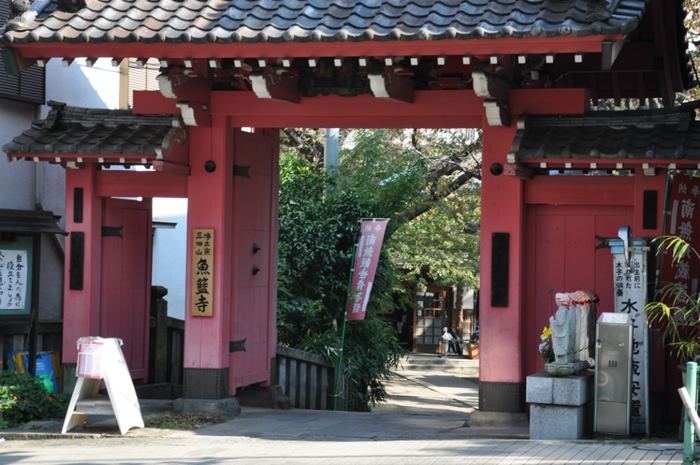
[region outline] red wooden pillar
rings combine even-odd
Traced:
[[[480,388],[479,411],[519,413],[525,411],[522,334],[523,320],[523,299],[522,286],[524,223],[523,181],[501,173],[515,133],[515,127],[494,127],[484,124],[483,135],[483,163],[482,192],[480,290],[480,341],[482,357],[480,363]]]
[[[64,311],[63,336],[63,357],[65,390],[71,392],[77,360],[76,342],[81,337],[98,335],[99,327],[101,281],[101,239],[102,201],[96,194],[96,164],[90,163],[79,169],[66,169],[66,230],[71,233],[66,243],[66,251],[63,307]]]
[[[233,131],[226,116],[213,116],[211,128],[190,127],[191,149],[190,157],[191,174],[188,179],[188,254],[187,258],[184,360],[184,397],[192,399],[223,399],[229,395],[229,332],[232,307],[230,287],[233,279],[231,258],[233,239],[232,205]],[[212,293],[208,296],[213,305],[211,316],[193,316],[191,306],[192,298],[193,229],[214,229],[214,267],[211,271]]]

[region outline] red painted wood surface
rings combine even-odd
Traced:
[[[542,176],[537,178],[536,182],[528,182],[525,194],[525,202],[529,204],[548,204],[555,203],[561,205],[634,205],[634,193],[635,177],[607,177],[601,176],[597,177],[591,176],[584,177],[568,176]]]
[[[16,48],[24,58],[73,57],[112,57],[205,58],[266,58],[297,57],[420,56],[461,55],[465,56],[515,54],[601,53],[603,39],[622,40],[622,36],[561,37],[554,38],[539,37],[525,38],[477,39],[467,40],[452,39],[438,40],[339,42],[233,43],[226,44],[214,43],[197,44],[185,43],[176,45],[165,43],[144,44],[139,42],[129,43],[89,43],[73,44],[61,42],[47,44],[39,42],[21,45]]]
[[[349,98],[332,95],[301,99],[300,104],[295,104],[259,98],[252,92],[212,92],[211,103],[211,114],[231,116],[231,125],[235,127],[324,127],[331,124],[335,127],[362,128],[398,128],[411,127],[434,128],[482,128],[483,108],[483,99],[476,97],[473,91],[465,90],[450,91],[415,91],[414,103],[408,104],[389,101],[366,95]],[[538,114],[582,114],[586,107],[586,92],[582,89],[532,89],[532,90],[510,90],[509,107],[514,121],[521,113]],[[157,91],[141,91],[134,94],[134,114],[180,113],[175,106],[175,100],[165,98]]]
[[[189,306],[185,310],[185,321],[184,368],[206,368],[221,369],[229,366],[230,319],[231,311],[232,261],[226,258],[231,257],[232,243],[232,213],[233,207],[231,178],[233,167],[233,132],[226,117],[214,117],[212,128],[190,127],[191,146],[198,148],[190,153],[191,175],[187,178],[189,195],[188,212],[188,225],[186,287],[185,302],[191,302],[192,283],[192,229],[214,229],[215,233],[214,247],[216,256],[214,264],[213,277],[214,281],[213,312],[212,317],[192,316]],[[215,161],[216,169],[210,173],[204,169],[206,161]]]
[[[102,237],[102,277],[100,336],[108,338],[120,338],[123,342],[122,350],[133,379],[147,381],[148,369],[150,319],[151,255],[152,234],[151,225],[151,200],[137,201],[110,199],[104,199],[104,208],[103,225],[110,227],[122,227],[121,232],[122,238],[109,236]]]
[[[162,197],[187,198],[187,177],[166,172],[148,171],[117,171],[101,170],[96,172],[96,183],[97,195],[101,197],[142,197],[147,198]]]
[[[582,290],[594,291],[600,298],[596,318],[603,312],[614,312],[614,287],[612,254],[609,248],[594,250],[598,243],[596,235],[603,237],[617,237],[618,228],[632,223],[632,206],[612,206],[608,205],[585,206],[532,205],[527,208],[527,233],[524,290],[525,295],[524,320],[524,347],[526,376],[543,370],[544,363],[538,351],[539,337],[544,327],[549,325],[549,318],[557,308],[550,290],[554,293]],[[596,190],[584,187],[579,188],[592,198],[596,199]],[[573,190],[584,184],[574,182]],[[554,197],[548,203],[556,203]]]
[[[71,269],[71,242],[69,237],[66,241],[66,249],[64,267],[64,290],[63,305],[64,311],[62,363],[77,363],[77,341],[80,337],[97,336],[99,332],[100,298],[101,252],[102,200],[95,195],[96,175],[96,164],[88,164],[84,168],[66,170],[66,230],[71,233],[76,232],[83,232],[85,236],[83,267],[84,284],[82,290],[71,290],[69,285]],[[74,197],[75,188],[83,188],[82,221],[75,223],[74,216],[75,208]]]
[[[245,341],[245,351],[230,353],[230,388],[233,393],[236,387],[259,382],[266,384],[270,381],[271,358],[275,356],[276,336],[277,219],[278,159],[278,138],[275,131],[257,131],[253,133],[236,131],[236,141],[235,164],[239,166],[249,166],[249,177],[233,176],[235,246],[230,260],[236,264],[234,285],[232,289],[233,308],[231,322],[231,341]]]
[[[515,128],[502,128],[484,127],[483,136],[483,155],[481,237],[480,274],[481,289],[480,306],[480,380],[490,382],[524,382],[522,358],[522,271],[523,267],[522,242],[524,237],[523,210],[523,181],[509,176],[493,176],[488,169],[494,163],[504,163],[515,133]],[[491,259],[492,233],[510,233],[509,282],[509,299],[507,308],[491,307]]]

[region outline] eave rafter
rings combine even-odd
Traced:
[[[239,43],[227,44],[214,43],[198,44],[188,43],[175,45],[166,43],[47,43],[5,44],[14,49],[22,59],[35,60],[40,58],[119,57],[155,57],[169,59],[179,59],[186,57],[197,59],[261,58],[268,59],[322,57],[358,57],[387,56],[391,57],[430,56],[478,56],[540,54],[572,54],[601,53],[603,40],[623,40],[623,36],[592,36],[583,37],[563,36],[554,38],[536,37],[524,39],[509,38],[460,40],[454,39],[435,41],[392,41],[283,43],[279,44],[266,43],[248,44]]]

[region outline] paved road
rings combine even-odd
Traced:
[[[472,428],[463,426],[474,406],[467,401],[478,393],[478,385],[471,380],[439,373],[404,371],[387,385],[393,400],[371,413],[288,411],[244,407],[242,415],[222,424],[206,426],[196,431],[177,431],[149,428],[132,430],[123,436],[119,435],[113,419],[97,419],[87,429],[64,436],[53,434],[61,425],[42,425],[43,429],[36,430],[34,440],[10,440],[18,435],[5,434],[8,440],[0,444],[0,464],[329,464],[535,464],[682,464],[682,445],[674,442],[612,441],[593,440],[577,441],[530,441],[527,428]],[[163,404],[143,402],[143,412],[157,410]]]

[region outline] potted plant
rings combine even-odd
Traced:
[[[648,303],[645,307],[649,325],[661,328],[663,341],[680,360],[684,372],[686,362],[694,360],[700,353],[700,294],[693,294],[683,285],[676,283],[665,283],[659,290],[656,297],[656,301]],[[691,255],[700,258],[699,253],[680,237],[668,236],[661,240],[659,250],[670,250],[673,263],[677,263]]]
[[[469,358],[472,359],[479,359],[479,340],[477,339],[471,339],[467,344],[467,353]]]

